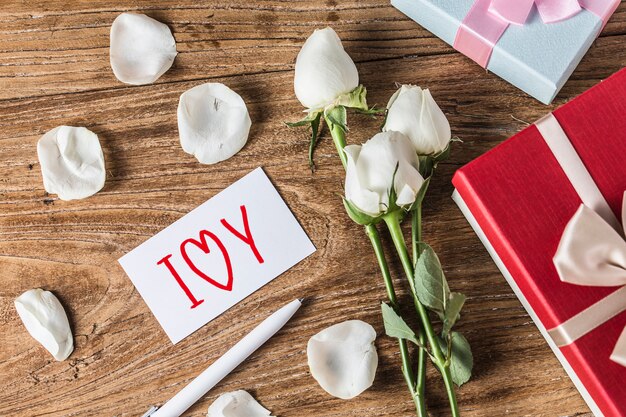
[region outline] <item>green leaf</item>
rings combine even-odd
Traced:
[[[398,315],[394,309],[385,303],[381,303],[382,314],[384,323],[385,331],[388,336],[406,340],[411,342],[418,346],[421,346],[414,332],[406,323],[402,317]]]
[[[433,249],[427,244],[423,242],[418,242],[418,257],[415,267],[415,279],[414,283],[418,299],[429,309],[443,316],[450,296],[450,291],[447,283],[439,260]]]
[[[349,201],[346,198],[342,197],[344,206],[349,217],[355,222],[360,225],[366,225],[375,224],[379,222],[381,218],[373,217],[364,213]]]
[[[339,97],[335,103],[336,105],[366,111],[368,110],[368,106],[366,100],[366,88],[362,85],[360,85],[353,90]]]
[[[452,332],[450,337],[451,343],[451,354],[449,358],[450,364],[449,364],[453,382],[458,386],[460,386],[467,382],[471,377],[473,365],[473,357],[469,343],[461,333],[457,332]],[[447,341],[440,339],[440,344],[445,351],[449,349]]]
[[[465,302],[466,298],[462,293],[452,292],[450,295],[444,314],[443,321],[443,329],[442,333],[445,338],[447,336],[454,325],[460,317],[460,313],[463,306]]]
[[[347,123],[347,112],[345,107],[341,105],[338,105],[324,110],[324,116],[328,122],[341,128],[344,132],[348,132]]]

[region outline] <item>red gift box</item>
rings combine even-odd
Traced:
[[[555,328],[594,305],[602,307],[604,298],[623,287],[593,287],[573,285],[561,281],[553,263],[553,258],[565,227],[581,204],[581,198],[536,125],[532,125],[487,153],[458,170],[452,181],[456,189],[454,199],[468,219],[594,413],[599,416],[626,416],[626,367],[610,360],[611,354],[626,324],[626,312],[621,312],[567,346],[557,347],[547,330]],[[604,198],[617,218],[621,217],[622,198],[626,189],[626,68],[560,108],[553,113]]]

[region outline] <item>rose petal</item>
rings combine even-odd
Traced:
[[[27,330],[33,338],[43,345],[54,357],[58,361],[64,360],[70,355],[73,350],[73,338],[66,313],[59,301],[51,292],[37,288],[25,292],[14,301],[15,307]]]
[[[397,196],[396,203],[399,206],[409,206],[414,202],[420,189],[424,183],[424,179],[419,172],[419,159],[413,148],[408,140],[401,139],[393,142],[396,154],[398,155],[398,166],[395,177],[394,187]]]
[[[104,185],[106,176],[104,158],[98,137],[95,133],[83,127],[59,126],[46,133],[38,142],[37,150],[42,172],[44,187],[48,193],[57,194],[61,200],[69,200],[85,198],[98,192]]]
[[[352,320],[334,325],[318,333],[309,340],[307,348],[308,363],[312,375],[324,390],[333,396],[344,399],[350,399],[359,395],[373,384],[378,362],[378,358],[374,342],[376,338],[376,333],[372,326],[362,321]]]
[[[421,124],[424,128],[423,136],[434,138],[433,139],[433,153],[439,152],[445,149],[448,145],[451,139],[451,130],[449,122],[447,118],[439,106],[435,101],[429,89],[423,89],[423,104],[421,118],[420,117]]]
[[[206,164],[213,164],[230,158],[243,148],[248,138],[251,122],[245,102],[238,94],[223,84],[217,83],[207,83],[192,88],[181,95],[178,108],[178,125],[181,144],[184,151],[195,156],[199,162]]]
[[[170,68],[177,54],[175,41],[168,26],[145,15],[133,13],[122,13],[114,21],[111,27],[110,38],[110,63],[116,78],[122,82],[135,85],[149,84],[155,81]]]
[[[374,217],[379,215],[381,211],[380,198],[378,194],[367,189],[360,183],[355,161],[358,159],[361,149],[361,145],[350,145],[343,148],[347,158],[345,188],[345,193],[346,199],[352,203],[364,213]]]
[[[247,392],[243,390],[239,390],[237,391],[225,393],[219,396],[209,407],[207,417],[267,417],[271,415],[271,412],[263,407]]]

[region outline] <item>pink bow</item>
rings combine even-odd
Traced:
[[[565,20],[585,9],[599,17],[605,24],[619,5],[620,0],[474,0],[472,7],[461,23],[454,42],[454,48],[461,52],[486,69],[493,50],[498,41],[510,24],[524,25],[535,4],[544,23],[553,23]]]
[[[539,13],[544,23],[553,23],[565,20],[579,13],[582,9],[581,5],[578,0],[492,0],[488,10],[491,13],[512,24],[523,25],[526,21],[531,11],[533,4],[536,4]]]

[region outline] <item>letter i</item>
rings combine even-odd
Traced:
[[[156,263],[158,265],[165,264],[171,274],[192,303],[191,308],[192,309],[196,307],[204,302],[204,300],[197,300],[193,294],[177,272],[174,267],[171,263],[169,258],[173,255],[169,254]]]

